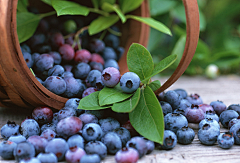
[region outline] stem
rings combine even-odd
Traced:
[[[96,8],[89,8],[89,10],[90,12],[97,13],[104,16],[109,16],[109,13],[98,9]]]
[[[40,14],[40,17],[43,18],[49,16],[57,14],[56,13],[56,11],[50,11],[52,12],[44,13],[45,14]]]
[[[107,30],[104,30],[99,39],[99,40],[103,40],[103,39],[105,36],[107,32]]]
[[[86,26],[77,31],[74,37],[74,41],[72,47],[74,48],[76,44],[77,43],[79,50],[81,49],[81,45],[79,40],[79,36],[81,33],[89,28],[89,26]]]
[[[123,34],[120,32],[115,31],[110,28],[106,29],[111,33],[117,36],[121,36]]]

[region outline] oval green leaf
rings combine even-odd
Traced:
[[[87,110],[97,110],[109,108],[111,106],[103,106],[105,107],[100,106],[98,101],[99,91],[92,93],[89,95],[81,99],[79,104],[78,109]]]
[[[51,6],[52,6],[52,0],[40,0],[43,2]]]
[[[133,43],[130,47],[127,54],[127,63],[129,70],[130,71],[136,73],[139,77],[142,82],[145,78],[146,78],[152,73],[154,66],[154,65],[150,52],[143,46],[137,43]],[[148,83],[149,82],[145,81],[144,84]]]
[[[137,105],[139,101],[140,97],[140,89],[139,87],[131,98],[124,101],[118,103],[114,103],[112,107],[112,110],[116,112],[126,113],[129,112],[133,111]]]
[[[171,55],[167,57],[162,60],[157,64],[153,70],[151,75],[145,78],[142,82],[144,82],[148,80],[152,77],[156,75],[164,70],[175,62],[177,58],[177,55]]]
[[[99,16],[98,18],[91,22],[91,23],[88,30],[90,35],[92,35],[100,32],[108,28],[114,24],[119,20],[119,17],[116,15],[111,15],[106,17],[104,16]]]
[[[108,12],[115,11],[118,15],[122,22],[123,23],[127,22],[126,21],[126,18],[124,14],[122,12],[118,6],[119,5],[114,4],[116,5],[112,5],[106,2],[104,4],[103,2],[102,9]]]
[[[162,144],[163,140],[164,128],[164,119],[162,110],[159,102],[151,88],[147,85],[146,88],[141,90],[140,98],[138,104],[135,109],[131,112],[129,114],[130,121],[132,125],[139,134],[143,136],[152,141]]]
[[[53,0],[52,3],[53,8],[56,10],[58,16],[63,15],[82,15],[87,16],[89,13],[89,9],[87,7],[79,5],[78,3],[62,0]]]
[[[105,87],[100,91],[99,96],[99,105],[102,106],[113,104],[124,100],[132,96],[134,94],[130,94],[124,93],[121,89],[119,84],[113,88]]]
[[[153,90],[153,92],[160,88],[161,86],[161,84],[159,80],[156,80],[150,83],[149,84],[148,86]]]
[[[161,32],[169,35],[172,36],[172,34],[169,28],[162,23],[158,21],[155,20],[155,19],[147,17],[141,17],[133,15],[128,15],[125,17],[133,19],[148,25],[153,28]]]
[[[41,17],[32,13],[28,12],[18,12],[17,15],[17,31],[18,35],[19,43],[21,43],[27,40],[33,35],[36,30],[40,20],[41,20]]]
[[[127,13],[136,9],[142,4],[143,0],[119,0],[120,7],[123,13]]]

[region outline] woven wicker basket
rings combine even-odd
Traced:
[[[42,85],[41,85],[33,75],[27,66],[23,57],[18,39],[17,32],[16,16],[18,0],[2,0],[0,3],[0,13],[1,17],[0,22],[0,94],[0,106],[4,107],[27,108],[34,108],[38,106],[47,106],[60,110],[63,106],[68,99],[59,96],[49,91]],[[173,74],[165,84],[158,90],[154,93],[159,93],[167,88],[175,82],[183,73],[189,64],[195,52],[199,35],[199,17],[197,0],[182,0],[185,6],[187,22],[187,38],[184,53],[179,65]],[[148,42],[149,32],[149,27],[133,20],[127,22],[123,27],[123,37],[121,38],[125,40],[123,47],[124,46],[127,50],[133,42],[143,44],[141,45],[146,46]],[[142,4],[133,14],[145,17],[149,17],[149,8],[147,0],[145,0]],[[126,62],[126,52],[119,62],[121,73],[127,72],[128,70]]]

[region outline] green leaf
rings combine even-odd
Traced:
[[[122,22],[123,23],[127,22],[126,21],[126,17],[125,16],[120,9],[118,5],[114,4],[116,5],[112,5],[110,4],[105,2],[104,4],[103,2],[102,9],[108,12],[115,11],[118,15]]]
[[[17,11],[20,12],[28,12],[27,7],[27,5],[26,1],[22,0],[18,0]]]
[[[175,63],[175,65],[178,65],[182,57],[184,50],[186,41],[186,37],[184,34],[183,37],[182,35],[176,43],[171,53],[171,55],[177,54],[177,59]]]
[[[149,2],[150,8],[150,10],[151,16],[155,16],[163,14],[170,11],[172,9],[176,6],[178,2],[177,1],[165,0],[150,0]]]
[[[78,3],[62,0],[53,0],[52,3],[53,8],[56,10],[58,16],[63,15],[82,15],[87,16],[89,13],[89,9],[87,7],[79,5]]]
[[[99,8],[99,0],[91,0],[94,7],[95,8]]]
[[[100,32],[108,28],[114,24],[119,20],[119,17],[116,15],[111,15],[106,17],[104,16],[99,16],[98,18],[91,22],[91,23],[88,30],[90,35],[92,35]]]
[[[138,21],[148,25],[153,28],[158,30],[159,31],[169,35],[172,36],[172,34],[169,28],[162,23],[152,18],[147,17],[143,17],[132,15],[127,15],[126,18],[130,18]]]
[[[139,87],[131,98],[121,102],[115,103],[113,104],[112,109],[112,110],[116,112],[120,112],[125,113],[133,111],[137,105],[139,101],[140,97],[140,89]]]
[[[100,91],[99,96],[99,102],[100,106],[108,105],[110,104],[114,104],[114,103],[122,101],[132,96],[134,94],[128,94],[123,92],[121,89],[120,85],[119,84],[117,85],[113,88],[105,87]]]
[[[156,75],[162,71],[164,70],[175,62],[177,58],[177,55],[171,55],[167,57],[162,60],[157,64],[153,70],[153,71],[150,76],[146,77],[142,82],[146,82],[148,80],[152,77]]]
[[[123,13],[127,13],[136,9],[142,4],[143,0],[119,0],[120,7]]]
[[[116,0],[100,0],[102,6],[104,3],[108,3],[112,5],[116,3]]]
[[[97,92],[92,93],[89,95],[81,99],[79,104],[78,109],[89,110],[97,110],[109,108],[111,106],[105,106],[103,107],[99,105],[98,101],[99,91],[95,91]]]
[[[156,80],[154,81],[148,84],[150,85],[147,85],[151,88],[153,92],[160,88],[161,86],[161,84],[159,80]]]
[[[40,0],[43,2],[51,6],[52,6],[52,0]]]
[[[141,90],[140,99],[138,104],[135,109],[131,112],[129,114],[130,121],[135,130],[141,135],[150,140],[158,143],[162,144],[163,140],[164,126],[164,118],[163,114],[162,109],[159,102],[151,88],[147,85],[146,88]]]
[[[127,63],[129,70],[130,71],[136,73],[139,77],[141,81],[143,80],[151,74],[153,70],[154,66],[154,65],[150,52],[143,46],[137,43],[133,43],[130,47],[127,54]],[[143,83],[145,84],[149,82],[147,81]]]
[[[39,15],[36,15],[32,13],[26,12],[18,12],[17,15],[17,31],[18,35],[19,43],[21,43],[25,41],[31,37],[34,33],[37,28],[38,25],[41,18]]]

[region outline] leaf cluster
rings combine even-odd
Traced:
[[[121,89],[119,84],[113,88],[104,87],[102,90],[93,93],[81,99],[78,109],[89,110],[97,110],[109,108],[116,112],[129,113],[129,117],[130,121],[133,126],[140,134],[149,139],[155,142],[161,143],[163,142],[164,120],[162,110],[159,102],[154,92],[161,87],[160,81],[156,80],[151,82],[151,77],[159,73],[168,67],[176,60],[177,56],[175,55],[171,55],[167,57],[158,63],[157,66],[154,66],[153,60],[148,50],[143,46],[134,42],[130,47],[127,56],[127,64],[129,68],[129,71],[136,73],[140,78],[141,82],[140,86],[135,92],[131,94],[124,93]]]

